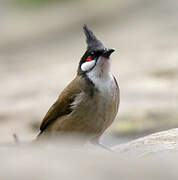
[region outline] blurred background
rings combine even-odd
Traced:
[[[29,141],[35,138],[39,130],[39,126],[42,119],[49,108],[57,98],[59,94],[63,89],[75,76],[79,61],[86,49],[85,39],[82,29],[83,23],[87,24],[104,43],[108,47],[115,48],[116,52],[112,56],[112,71],[119,83],[121,91],[121,102],[119,112],[115,121],[102,138],[101,141],[106,145],[110,146],[124,142],[155,132],[172,128],[178,127],[178,20],[178,1],[174,0],[82,0],[1,0],[0,3],[0,113],[0,143],[13,141],[13,133],[17,134],[20,140],[24,140]]]

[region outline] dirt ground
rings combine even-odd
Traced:
[[[0,3],[0,20],[1,24],[0,33],[0,110],[0,142],[6,142],[13,141],[13,133],[17,134],[20,140],[31,140],[37,135],[40,122],[47,111],[62,90],[75,76],[79,60],[86,48],[84,36],[81,27],[85,22],[107,46],[115,48],[116,50],[112,57],[112,71],[118,80],[121,91],[121,101],[119,113],[115,122],[103,138],[102,141],[109,145],[116,144],[129,138],[133,138],[153,132],[178,126],[178,29],[178,1],[174,0],[134,0],[121,0],[103,1],[99,0],[97,1],[75,1],[58,4],[54,4],[38,8],[14,6],[10,1]]]

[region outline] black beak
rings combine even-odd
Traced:
[[[101,55],[104,57],[109,58],[111,54],[116,50],[114,49],[108,49]]]

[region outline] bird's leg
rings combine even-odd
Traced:
[[[99,141],[100,136],[98,136],[93,138],[90,140],[91,143],[96,146],[104,149],[108,151],[113,152],[111,149],[103,144],[102,145]]]

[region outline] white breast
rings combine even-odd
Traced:
[[[103,133],[110,125],[113,121],[117,113],[118,107],[118,103],[117,105],[118,99],[118,93],[114,78],[111,74],[108,74],[107,78],[105,77],[103,78],[94,76],[90,73],[89,77],[91,81],[95,84],[96,89],[94,94],[92,98],[88,96],[88,94],[84,92],[84,91],[77,95],[75,99],[75,100],[72,104],[73,111],[70,115],[76,119],[80,118],[80,121],[86,122],[82,124],[86,125],[94,134],[97,133]]]
[[[117,96],[118,96],[117,92],[117,87],[113,76],[111,74],[106,78],[92,78],[92,80],[95,85],[95,86],[99,91],[97,94],[97,103],[96,101],[97,107],[94,107],[98,110],[96,111],[95,109],[95,115],[97,118],[94,123],[94,125],[103,130],[103,131],[110,126],[110,125],[113,121],[117,113],[117,101],[118,103]]]
[[[116,89],[117,89],[115,81],[113,75],[109,72],[106,74],[104,74],[100,76],[96,76],[95,72],[92,72],[92,71],[87,74],[89,79],[93,82],[95,86],[99,91],[99,95],[102,96],[103,100],[108,101],[112,101],[115,97],[116,93]]]
[[[106,128],[108,128],[113,121],[117,113],[118,109],[118,101],[119,103],[118,97],[119,99],[118,89],[113,76],[112,75],[109,68],[110,64],[109,60],[102,57],[97,62],[94,68],[90,71],[86,73],[86,74],[90,80],[94,83],[96,89],[92,98],[88,96],[85,92],[81,92],[75,99],[75,100],[72,104],[73,110],[71,114],[71,115],[75,117],[76,115],[76,119],[80,117],[80,120],[85,122],[84,124],[94,133],[103,133]]]

